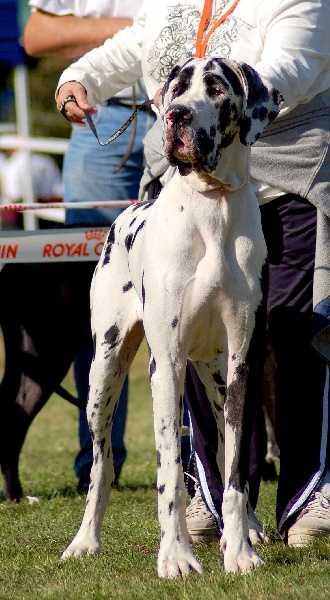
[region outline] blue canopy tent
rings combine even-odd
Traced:
[[[28,140],[30,137],[30,131],[28,81],[27,70],[25,64],[25,55],[24,50],[20,43],[21,30],[22,24],[22,10],[27,9],[27,2],[23,2],[14,0],[0,0],[0,77],[2,69],[4,73],[10,68],[14,68],[14,88],[16,119],[14,127],[7,123],[2,124],[1,131],[16,131],[16,136],[4,135],[0,136],[0,148],[7,149],[11,149],[20,148],[25,155],[26,165],[26,176],[24,202],[33,202],[34,199],[31,170],[30,149],[22,147],[21,140]],[[36,225],[36,220],[33,214],[26,214],[24,217],[24,224],[26,229],[35,229]]]
[[[25,57],[23,49],[19,42],[20,35],[19,16],[19,8],[16,0],[0,0],[0,63],[14,67],[24,63]]]
[[[67,140],[52,138],[30,137],[30,122],[29,113],[30,105],[28,79],[28,71],[25,64],[26,58],[23,47],[19,44],[24,25],[29,14],[28,0],[0,0],[0,78],[1,71],[6,72],[8,68],[13,69],[14,77],[14,89],[16,120],[15,124],[0,123],[0,150],[19,150],[25,155],[26,165],[25,187],[23,201],[29,203],[34,201],[31,164],[31,152],[43,152],[53,154],[63,154],[67,146]],[[28,212],[24,213],[24,223],[25,229],[35,229],[37,225],[37,216],[47,218],[46,211],[42,211],[42,215]],[[51,219],[63,222],[63,211],[52,211]]]

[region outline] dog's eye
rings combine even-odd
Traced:
[[[173,86],[172,91],[172,96],[174,96],[178,93],[179,89],[179,85],[177,84]]]
[[[225,93],[225,91],[223,87],[219,85],[214,85],[216,86],[212,86],[212,93],[215,95],[220,95]]]
[[[222,85],[217,83],[208,86],[207,90],[210,96],[213,97],[222,95],[226,93],[226,91]]]
[[[225,95],[228,87],[225,81],[219,76],[212,73],[206,73],[204,79],[207,93],[211,98],[220,96],[221,95]]]

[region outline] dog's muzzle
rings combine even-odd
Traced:
[[[195,136],[191,124],[194,116],[192,110],[182,105],[172,105],[167,110],[164,117],[165,125],[165,152],[171,164],[178,165],[181,163],[194,163],[197,159],[194,141]]]

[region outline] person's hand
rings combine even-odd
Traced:
[[[62,113],[65,118],[73,123],[84,124],[85,112],[91,113],[95,113],[97,110],[88,103],[86,91],[82,84],[76,81],[71,81],[64,84],[60,87],[56,97],[56,102],[58,110]]]

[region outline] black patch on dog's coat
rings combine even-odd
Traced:
[[[156,456],[157,467],[161,467],[161,455],[159,451],[157,449]]]
[[[225,407],[226,405],[226,420],[233,429],[234,429],[241,425],[243,415],[248,373],[248,367],[246,363],[241,363],[235,370],[234,380],[228,385]]]
[[[233,91],[236,96],[241,97],[243,96],[243,90],[241,82],[239,77],[225,62],[218,59],[214,59],[214,60],[218,60],[219,64],[224,75],[226,79],[231,86]]]
[[[192,165],[189,163],[185,163],[181,162],[176,159],[170,161],[170,164],[174,166],[177,166],[180,174],[182,176],[186,176],[190,174],[192,170]]]
[[[163,484],[159,486],[158,490],[160,494],[163,494],[165,490],[165,484]]]
[[[235,452],[231,468],[229,479],[229,484],[238,490],[243,492],[247,476],[248,464],[247,456],[249,456],[250,435],[248,430],[251,426],[249,415],[247,414],[248,402],[246,395],[249,372],[248,363],[241,363],[235,370],[234,379],[228,387],[227,396],[225,403],[225,420],[233,429],[237,438]]]
[[[145,210],[149,208],[153,203],[153,201],[148,202],[150,201],[146,202],[145,202],[142,208],[142,210]]]
[[[146,221],[144,219],[139,225],[135,232],[132,240],[130,246],[131,249],[133,245],[139,232],[142,230],[145,225]]]
[[[125,245],[126,249],[128,252],[130,251],[132,246],[133,235],[134,234],[130,233],[126,236],[125,241]]]
[[[240,136],[242,140],[246,139],[251,129],[251,118],[246,116],[242,118],[241,122],[240,131]]]
[[[92,337],[93,353],[92,357],[93,361],[95,359],[96,349],[96,333],[94,333]]]
[[[130,290],[131,288],[132,290],[133,285],[132,281],[128,281],[130,282],[126,282],[128,283],[124,285],[122,289],[124,293]]]
[[[172,100],[182,95],[189,89],[195,68],[192,66],[182,69],[178,77],[178,80],[172,90]]]
[[[200,127],[196,132],[196,145],[199,153],[204,157],[208,155],[214,148],[214,140],[210,137],[205,129],[205,128]]]
[[[115,241],[115,223],[113,223],[110,228],[106,243],[104,254],[104,258],[103,261],[102,266],[104,266],[109,263],[110,259],[110,255],[111,253],[112,247]]]
[[[171,515],[174,507],[174,503],[172,500],[169,504],[168,508],[169,510],[169,515]]]
[[[145,302],[145,295],[144,278],[144,272],[143,270],[142,277],[141,287],[142,301],[143,308],[144,310]]]
[[[100,450],[102,455],[104,454],[105,438],[102,438],[102,439],[99,444],[100,446]]]
[[[156,362],[153,356],[151,362],[150,360],[149,371],[149,377],[151,378],[155,372],[156,370]]]
[[[172,320],[171,325],[171,326],[173,329],[177,326],[178,322],[178,317],[176,317]]]
[[[259,119],[262,123],[262,121],[266,120],[268,112],[266,106],[262,106],[260,107],[255,107],[252,112],[252,118],[255,119]]]
[[[248,87],[247,108],[251,108],[260,104],[268,102],[269,98],[269,94],[268,90],[261,80],[259,76],[254,69],[245,63],[241,64],[241,68],[246,78],[248,83]]]
[[[235,131],[223,135],[221,139],[221,143],[218,147],[217,150],[220,154],[220,150],[228,147],[232,142],[236,134],[236,132]]]
[[[106,332],[104,336],[104,340],[103,344],[108,346],[108,350],[115,348],[119,341],[119,330],[118,326],[114,323]]]
[[[164,100],[164,97],[167,92],[169,88],[170,84],[176,76],[180,73],[181,67],[178,65],[176,65],[171,71],[162,89],[162,100]]]
[[[218,128],[221,133],[224,134],[226,130],[231,123],[232,122],[231,113],[231,106],[232,106],[231,102],[229,98],[226,98],[221,104],[219,111],[220,114],[219,119],[219,124]]]

